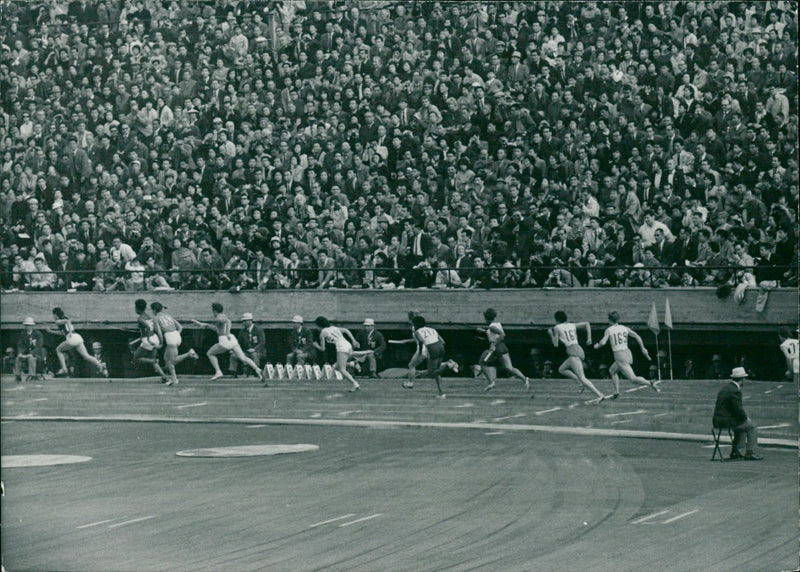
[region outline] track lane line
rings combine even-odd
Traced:
[[[669,513],[670,512],[668,509],[643,517],[642,517],[632,522],[631,524],[639,524],[647,521],[662,515]]]
[[[79,526],[76,527],[76,529],[84,529],[93,527],[108,523],[117,520],[117,518],[111,518],[113,519],[109,519],[96,522]]]
[[[313,524],[308,527],[310,529],[314,528],[342,520],[348,518],[355,516],[355,513],[349,514],[337,517],[324,521]]]
[[[123,522],[107,526],[110,529],[117,528],[123,526],[156,518],[156,515],[152,515],[143,517]]]
[[[694,510],[687,512],[677,516],[671,518],[665,521],[663,521],[663,524],[667,524],[678,520],[695,513],[700,511],[698,510],[700,509],[694,509]]]
[[[350,522],[344,523],[339,525],[339,529],[345,527],[355,524],[373,519],[382,516],[382,513],[378,513],[365,517],[360,518]]]

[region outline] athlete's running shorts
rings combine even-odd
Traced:
[[[577,357],[582,360],[586,357],[583,348],[578,344],[573,344],[575,345],[566,346],[566,352],[569,357]]]
[[[631,365],[633,362],[633,358],[630,349],[625,349],[613,352],[615,362],[621,365]]]
[[[159,348],[161,343],[157,334],[152,334],[146,338],[143,338],[141,342],[140,347],[147,351]]]
[[[84,341],[81,335],[78,334],[74,332],[66,335],[66,340],[67,344],[74,348],[79,346]]]
[[[499,362],[501,360],[502,356],[509,353],[508,349],[505,343],[501,342],[497,342],[484,353],[481,360],[481,364],[488,365]]]
[[[227,337],[223,336],[219,336],[218,342],[224,349],[229,350],[233,350],[238,344],[238,340],[232,335],[228,335]]]
[[[444,359],[445,354],[445,350],[444,345],[438,341],[434,343],[426,346],[428,352],[428,356],[430,360],[440,360]]]
[[[172,346],[176,347],[180,346],[182,341],[180,333],[181,332],[175,331],[164,332],[164,339],[167,346]]]

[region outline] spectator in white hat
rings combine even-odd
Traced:
[[[252,313],[247,312],[242,315],[242,326],[237,335],[240,346],[247,356],[260,368],[266,353],[265,345],[266,345],[265,335],[263,329],[254,323]],[[236,358],[235,354],[231,354],[229,361],[229,370],[234,377],[238,376],[240,361]]]
[[[370,377],[377,378],[381,378],[377,371],[377,364],[386,350],[386,342],[383,334],[375,329],[375,321],[371,318],[366,318],[363,324],[364,328],[356,333],[356,340],[359,344],[360,348],[373,350],[373,354],[366,354],[365,359]]]
[[[752,461],[763,460],[756,454],[757,438],[757,430],[755,425],[745,412],[742,402],[742,388],[748,375],[744,367],[735,367],[731,373],[731,380],[718,392],[712,421],[715,428],[730,428],[734,434],[730,460],[745,460]],[[742,436],[746,436],[746,451],[743,456],[740,451]]]
[[[44,361],[45,356],[44,352],[43,337],[40,331],[34,329],[35,321],[33,317],[26,317],[22,323],[25,328],[18,339],[17,346],[17,353],[14,365],[15,382],[21,382],[22,368],[26,361],[28,365],[28,375],[26,380],[34,379],[37,374],[37,360]]]
[[[290,350],[285,361],[291,365],[304,365],[308,362],[313,361],[313,339],[312,332],[304,326],[303,316],[295,315],[292,319],[292,328],[289,334],[288,339]]]

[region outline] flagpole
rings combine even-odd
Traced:
[[[670,381],[673,381],[673,366],[671,346],[671,331],[672,330],[668,329],[668,349],[669,357],[670,377]]]
[[[658,342],[658,334],[654,334],[656,341],[656,350],[658,375],[658,379],[659,383],[661,381],[661,377],[660,372],[661,374],[660,365],[659,345]]]

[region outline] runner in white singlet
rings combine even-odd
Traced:
[[[347,366],[348,360],[352,357],[363,357],[373,353],[373,350],[367,350],[355,351],[360,346],[352,334],[349,329],[331,325],[328,319],[322,316],[318,316],[315,321],[316,325],[320,328],[320,342],[314,342],[314,344],[324,357],[325,353],[326,344],[334,344],[337,353],[335,368],[346,379],[351,382],[352,386],[349,391],[353,392],[359,390],[360,386],[353,377],[347,370]]]
[[[425,318],[419,315],[415,315],[412,319],[414,339],[423,347],[428,360],[428,373],[434,377],[437,387],[438,393],[438,397],[445,398],[446,396],[442,388],[441,374],[448,370],[452,370],[457,374],[459,369],[457,364],[451,359],[442,364],[445,356],[445,344],[443,340],[436,330],[427,326]],[[404,387],[409,388],[413,388],[416,371],[411,369],[408,381],[404,383]]]
[[[621,373],[629,380],[639,384],[649,386],[657,392],[661,392],[655,382],[649,381],[642,377],[635,374],[632,367],[633,359],[628,343],[629,337],[637,341],[644,356],[650,361],[649,354],[638,334],[626,326],[619,324],[619,313],[613,310],[608,316],[610,325],[606,330],[603,337],[593,348],[598,349],[609,342],[614,356],[614,361],[609,370],[615,385],[615,389],[612,399],[619,398],[619,374]]]
[[[415,335],[415,329],[413,325],[413,318],[418,314],[414,311],[408,311],[408,320],[411,324],[411,338],[400,340],[388,340],[387,344],[403,344],[412,343],[416,344],[415,352],[411,358],[408,365],[409,372],[407,381],[402,385],[406,388],[413,388],[413,384],[416,377],[418,366],[428,359],[428,351],[426,347],[418,341]]]
[[[578,341],[577,327],[585,327],[587,334],[587,343],[591,343],[591,328],[589,322],[581,322],[576,324],[568,322],[566,313],[560,310],[555,313],[556,325],[548,330],[553,346],[558,347],[559,343],[564,345],[568,357],[559,368],[560,373],[582,384],[581,392],[584,386],[590,389],[597,397],[595,403],[603,402],[604,396],[585,375],[583,364],[584,352]]]
[[[495,386],[495,380],[491,375],[495,370],[492,365],[499,362],[502,366],[514,376],[523,381],[526,390],[530,388],[530,381],[522,372],[513,366],[505,340],[505,333],[501,323],[496,318],[498,313],[492,307],[483,312],[485,320],[490,324],[487,328],[478,328],[479,332],[485,334],[490,348],[483,352],[479,361],[479,366],[488,383],[483,391],[491,391]]]
[[[212,304],[212,311],[214,315],[214,324],[209,324],[203,323],[196,320],[192,320],[193,323],[207,329],[210,329],[216,332],[218,336],[218,342],[208,350],[207,355],[215,371],[211,379],[212,381],[222,378],[223,374],[219,366],[217,355],[229,352],[233,352],[237,359],[247,365],[253,370],[260,381],[263,381],[261,372],[257,365],[247,356],[243,352],[236,338],[231,332],[231,322],[223,312],[223,308],[222,304],[216,302]]]
[[[142,298],[135,300],[135,310],[138,317],[137,322],[140,331],[139,346],[133,354],[133,359],[135,363],[140,363],[148,365],[154,369],[156,373],[160,376],[162,383],[167,383],[168,379],[166,374],[158,363],[157,349],[162,345],[159,337],[156,331],[154,317],[147,311],[147,302]]]
[[[794,383],[798,384],[800,377],[800,345],[797,337],[791,337],[791,333],[788,328],[784,328],[779,335],[781,340],[780,349],[786,359],[787,373],[791,373]]]
[[[55,374],[58,376],[64,376],[68,375],[65,352],[73,350],[77,352],[82,358],[95,366],[104,376],[108,377],[108,372],[106,366],[100,361],[89,354],[84,344],[83,338],[75,331],[70,319],[66,316],[61,308],[57,307],[51,310],[55,318],[54,322],[57,327],[65,336],[65,341],[60,344],[56,349],[56,351],[60,366],[60,370]]]
[[[166,309],[160,302],[152,302],[151,308],[155,314],[154,322],[155,328],[162,345],[165,347],[164,354],[165,363],[172,376],[166,385],[173,385],[179,383],[176,372],[175,367],[188,358],[197,360],[198,356],[194,349],[190,348],[189,351],[179,355],[179,347],[182,341],[181,334],[183,328],[181,324],[170,315],[163,311]]]

